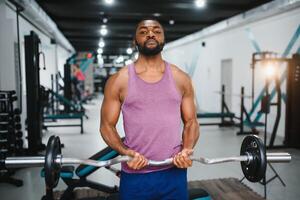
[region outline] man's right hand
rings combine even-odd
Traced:
[[[132,160],[127,162],[128,167],[135,170],[139,170],[143,168],[148,165],[148,160],[142,155],[137,152],[136,152],[132,150],[127,150],[126,155],[131,157],[133,158]]]

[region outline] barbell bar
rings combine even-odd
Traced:
[[[88,165],[98,167],[105,167],[109,166],[123,162],[129,162],[132,158],[128,156],[121,156],[110,160],[102,161],[98,161],[90,159],[66,158],[65,159],[62,155],[58,155],[55,159],[55,163],[61,166],[71,164],[77,164]],[[36,156],[34,157],[7,157],[5,160],[5,166],[8,168],[37,167],[43,167],[45,163],[45,156]],[[193,161],[208,165],[215,164],[230,162],[249,162],[254,158],[250,155],[243,156],[239,156],[219,158],[191,157],[189,158]],[[291,155],[288,153],[266,153],[268,163],[269,162],[275,162],[282,163],[291,161]],[[161,161],[148,160],[148,166],[160,166],[169,165],[173,163],[173,158],[169,158]]]
[[[80,164],[98,167],[107,167],[118,163],[130,161],[132,158],[128,156],[121,156],[105,161],[98,161],[89,159],[65,158],[61,153],[60,141],[59,137],[51,136],[48,141],[45,156],[25,157],[8,157],[3,161],[6,168],[35,167],[40,167],[44,166],[45,170],[45,181],[48,188],[54,188],[58,183],[61,166],[71,164]],[[290,162],[292,158],[289,153],[281,152],[266,152],[265,147],[261,139],[254,135],[250,135],[245,137],[241,145],[240,156],[236,156],[219,158],[191,157],[191,160],[207,165],[229,162],[240,162],[243,173],[248,180],[252,182],[259,182],[265,175],[267,162],[278,162],[283,163]],[[172,164],[174,158],[170,158],[160,161],[148,160],[148,166],[159,166]]]

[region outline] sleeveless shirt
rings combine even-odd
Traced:
[[[123,123],[125,135],[124,145],[133,150],[143,155],[150,160],[163,160],[172,157],[180,151],[182,145],[181,122],[181,95],[176,87],[169,63],[165,62],[165,68],[163,76],[159,81],[152,83],[146,82],[137,75],[134,64],[129,65],[128,68],[129,77],[127,94],[121,108],[123,116]],[[122,170],[128,173],[146,173],[170,168],[172,165],[160,167],[150,167],[148,166],[140,170],[133,170],[129,168],[126,163],[122,163]]]

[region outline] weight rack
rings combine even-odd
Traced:
[[[17,99],[16,92],[14,91],[0,91],[0,159],[4,159],[9,156],[15,156],[22,155],[23,151],[23,142],[22,135],[23,137],[21,122],[21,113],[19,109],[14,107],[14,103]],[[0,166],[0,182],[9,183],[19,187],[23,185],[23,181],[11,177],[15,172],[17,170],[8,169],[3,166]]]

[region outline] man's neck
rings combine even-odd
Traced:
[[[163,65],[164,67],[164,62],[162,58],[161,54],[160,54],[153,56],[145,56],[141,54],[140,54],[137,60],[135,65],[138,66],[151,70],[160,70]]]

